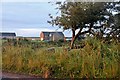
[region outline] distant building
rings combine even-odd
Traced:
[[[23,40],[23,36],[16,36],[16,40],[21,40],[19,39]]]
[[[16,34],[14,33],[4,32],[0,32],[0,38],[5,39],[15,39],[16,38]]]
[[[39,40],[40,40],[40,37],[26,37],[18,36],[17,35],[16,40],[36,40],[34,41]]]
[[[65,37],[66,42],[67,41],[71,41],[72,39],[72,37]]]
[[[85,38],[85,36],[83,35],[81,35],[76,38],[77,40],[81,40]],[[65,37],[66,42],[67,41],[71,41],[72,39],[72,37]]]
[[[24,37],[24,39],[31,40],[40,40],[40,37]]]
[[[64,40],[64,34],[61,32],[41,32],[40,35],[40,40],[43,41],[43,40],[46,41],[53,41]]]

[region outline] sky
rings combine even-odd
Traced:
[[[40,32],[43,31],[62,31],[66,37],[70,37],[71,35],[71,31],[69,30],[63,32],[63,30],[62,29],[55,26],[54,27],[48,23],[46,22],[51,19],[49,17],[48,15],[49,13],[55,16],[58,15],[55,13],[59,10],[54,9],[56,8],[56,6],[51,4],[46,1],[47,2],[3,2],[2,5],[2,11],[0,11],[0,16],[1,14],[0,18],[2,17],[1,21],[0,22],[2,22],[2,30],[0,32],[2,31],[3,32],[14,32],[18,35],[16,36],[32,37],[38,37],[40,36]]]
[[[58,15],[55,13],[59,10],[54,9],[56,8],[56,5],[53,5],[47,2],[51,1],[49,0],[1,0],[2,2],[0,4],[0,32],[14,32],[18,35],[16,36],[31,37],[38,37],[40,36],[40,32],[43,31],[61,31],[63,32],[66,38],[67,37],[71,37],[72,35],[72,34],[71,30],[68,30],[64,31],[64,33],[63,30],[55,26],[54,27],[50,25],[50,24],[46,22],[51,19],[49,18],[48,14],[51,14],[55,16]],[[65,1],[63,0],[51,0],[53,2],[56,1]],[[78,32],[77,30],[76,32]]]

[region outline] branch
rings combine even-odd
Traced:
[[[79,31],[74,37],[73,39],[75,39],[80,35],[83,28],[82,26]]]
[[[82,32],[79,34],[83,34],[91,32],[89,30],[87,31]]]
[[[78,36],[82,34],[89,33],[90,32],[92,27],[93,27],[93,22],[92,24],[91,22],[90,27],[88,31],[81,32],[83,28],[84,27],[81,27],[78,33],[74,36],[73,40],[75,40]]]
[[[88,31],[81,32],[80,34],[90,33],[88,32],[90,32],[92,27],[93,27],[93,22],[92,24],[91,22],[90,27]]]

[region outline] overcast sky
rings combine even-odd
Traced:
[[[50,12],[52,15],[56,15],[57,10],[55,10],[55,5],[51,5],[51,4],[47,2],[52,1],[65,1],[63,0],[0,0],[3,2],[1,3],[0,4],[0,24],[3,24],[1,25],[0,26],[2,26],[2,31],[0,27],[0,33],[1,31],[4,32],[14,32],[18,35],[16,36],[34,37],[38,37],[39,36],[41,31],[62,31],[64,30],[57,28],[59,27],[54,27],[47,23],[48,20],[50,19],[48,15]],[[63,32],[66,37],[71,36],[71,31],[69,30]]]
[[[2,32],[14,32],[18,35],[16,36],[23,36],[36,37],[34,36],[38,37],[39,36],[41,31],[62,31],[64,30],[57,28],[59,27],[54,27],[47,23],[48,19],[49,21],[50,19],[48,15],[50,12],[52,15],[56,15],[57,10],[55,10],[55,5],[51,5],[50,3],[46,2],[5,2],[3,3],[2,4],[2,12],[0,12],[0,16],[2,13]],[[63,32],[65,36],[71,36],[71,31],[69,30],[64,32]]]

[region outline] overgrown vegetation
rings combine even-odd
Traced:
[[[56,42],[54,41],[55,42],[51,41],[34,41],[33,39],[33,41],[25,39],[21,40],[23,39],[20,40],[12,39],[5,39],[7,40],[2,40],[2,42],[3,44],[1,45],[6,46],[10,45],[13,46],[27,46],[25,47],[30,46],[34,48],[38,48],[47,47],[45,48],[53,47],[57,47],[68,46],[69,45],[69,41],[63,42],[65,41],[60,40]]]
[[[120,43],[118,43],[115,41],[114,40],[109,43],[105,43],[104,41],[99,41],[101,40],[90,38],[88,38],[81,42],[79,42],[85,45],[83,48],[77,49],[73,49],[69,51],[70,50],[66,49],[64,45],[55,48],[55,53],[50,52],[46,52],[47,47],[43,46],[45,44],[41,42],[38,42],[42,45],[41,46],[35,49],[32,48],[37,44],[32,45],[30,44],[23,44],[11,45],[5,42],[3,43],[2,50],[2,60],[3,64],[2,65],[3,71],[8,71],[20,73],[30,74],[43,77],[46,78],[115,78],[120,77],[120,67],[119,69],[120,63]],[[46,43],[46,45],[50,45],[50,43]]]

